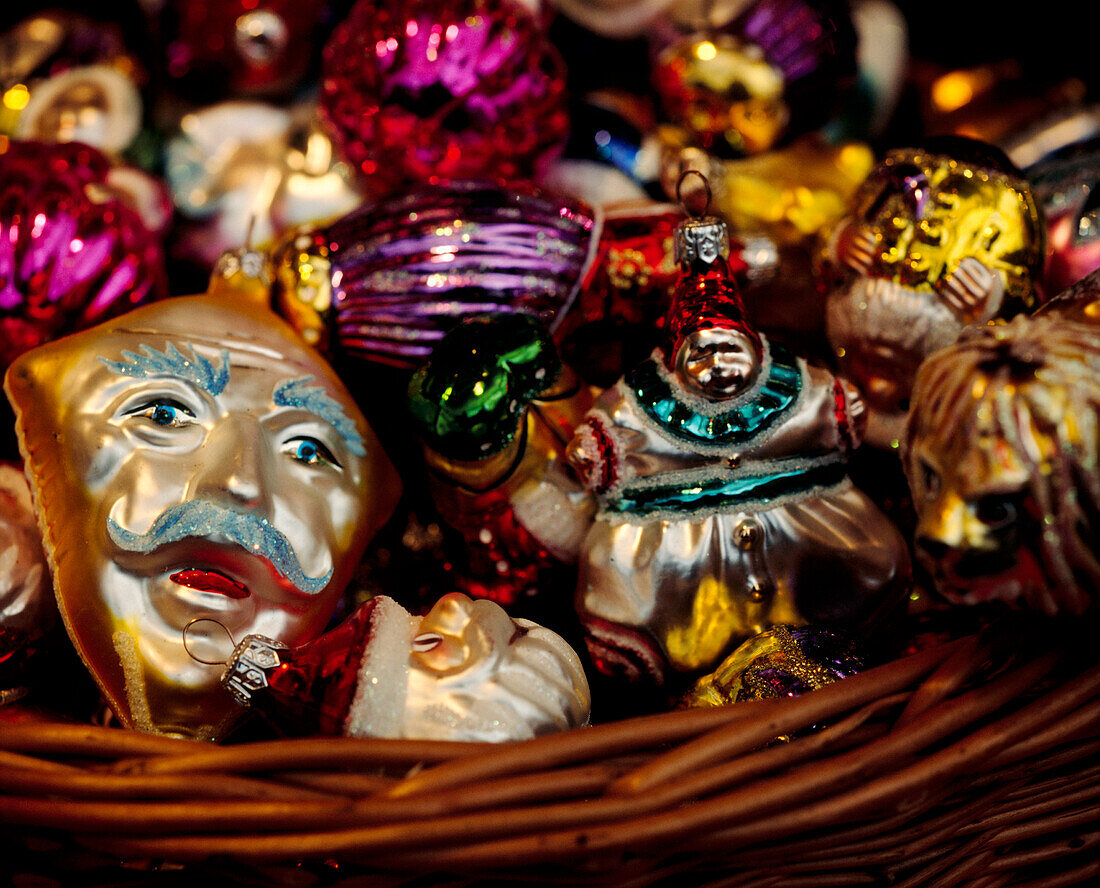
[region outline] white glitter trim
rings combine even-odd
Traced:
[[[420,621],[389,597],[379,596],[374,607],[367,644],[363,651],[358,672],[356,691],[344,723],[344,734],[348,736],[365,736],[395,738],[402,736],[405,713],[411,645]]]

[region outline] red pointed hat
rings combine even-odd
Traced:
[[[729,241],[727,224],[714,216],[686,219],[677,229],[675,237],[675,253],[681,268],[681,276],[675,288],[666,320],[668,349],[666,359],[671,365],[686,338],[697,331],[707,329],[736,329],[748,336],[753,342],[758,354],[762,353],[762,343],[758,332],[750,323],[737,285],[728,266]],[[700,253],[707,253],[706,245],[717,254],[712,260]]]

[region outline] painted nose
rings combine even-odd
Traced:
[[[238,510],[264,511],[270,506],[265,456],[266,444],[259,423],[248,416],[231,416],[225,418],[212,430],[200,452],[203,462],[197,474],[194,495],[198,498],[216,502]]]

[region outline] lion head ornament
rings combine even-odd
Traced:
[[[954,603],[975,604],[997,600],[1049,614],[1081,614],[1095,605],[1100,579],[1097,517],[1100,512],[1100,326],[1075,319],[1072,313],[1050,311],[998,325],[969,328],[956,344],[935,352],[918,371],[904,445],[904,464],[918,517],[916,548],[940,592]]]

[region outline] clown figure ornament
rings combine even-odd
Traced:
[[[863,410],[856,390],[766,338],[749,325],[726,262],[728,236],[724,223],[706,216],[686,221],[676,232],[676,251],[682,274],[668,315],[667,344],[601,395],[569,445],[569,460],[599,498],[600,508],[581,550],[577,605],[593,658],[603,672],[662,683],[674,674],[698,675],[710,670],[742,640],[777,623],[863,624],[898,601],[908,582],[908,551],[897,529],[847,477],[844,453],[859,442]]]
[[[193,660],[183,639],[186,625],[201,617],[221,624],[237,637],[254,632],[298,645],[322,633],[370,537],[389,516],[400,493],[399,479],[365,420],[332,369],[274,314],[241,301],[206,295],[168,299],[26,353],[9,370],[4,385],[17,413],[17,428],[63,621],[74,645],[122,724],[145,731],[216,739],[238,714],[218,685],[220,670]],[[191,633],[190,650],[202,652],[214,643],[201,632]]]

